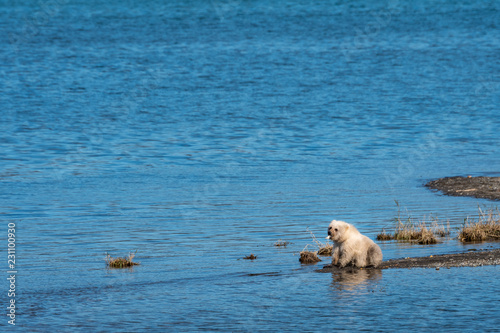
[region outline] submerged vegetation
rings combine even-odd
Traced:
[[[139,263],[135,262],[133,262],[133,258],[134,258],[137,251],[133,253],[129,253],[129,256],[124,258],[120,257],[116,258],[111,257],[110,254],[106,254],[106,258],[105,258],[107,265],[108,266],[112,268],[121,268],[130,267],[135,265],[139,265]]]

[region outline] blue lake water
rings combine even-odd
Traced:
[[[454,236],[466,217],[497,205],[494,201],[443,196],[422,186],[429,180],[451,175],[500,175],[500,5],[499,1],[288,1],[107,1],[55,1],[0,2],[0,152],[0,214],[5,240],[8,223],[16,223],[16,329],[30,332],[253,331],[384,331],[417,330],[462,331],[500,331],[500,267],[393,270],[338,275],[316,273],[329,259],[311,267],[299,264],[298,254],[307,244],[314,245],[309,229],[323,242],[330,219],[346,220],[373,239],[382,229],[394,227],[397,205],[417,219],[436,217],[450,224],[452,236],[431,247],[379,241],[385,259],[459,252],[472,248],[500,248],[500,243],[462,244]],[[106,270],[104,255],[122,256],[135,251],[139,265],[130,270]],[[6,306],[8,286],[4,279],[0,300]],[[272,246],[279,240],[291,242],[285,249]],[[241,259],[252,253],[258,256],[254,261]],[[6,245],[1,250],[7,272]],[[10,327],[4,317],[2,327]]]

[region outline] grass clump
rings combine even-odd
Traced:
[[[311,235],[315,244],[318,249],[317,251],[308,251],[307,248],[314,245],[307,244],[304,249],[300,252],[300,256],[299,261],[304,264],[316,263],[322,260],[317,255],[327,256],[331,256],[333,251],[333,244],[320,242],[312,232],[308,228],[307,230]]]
[[[106,253],[106,258],[105,258],[107,265],[108,266],[112,268],[122,268],[131,267],[135,265],[139,265],[139,263],[135,262],[133,262],[133,258],[134,258],[137,251],[134,253],[129,253],[129,256],[124,258],[120,257],[116,258],[111,257],[110,254]]]
[[[408,214],[408,218],[402,219],[400,209],[399,203],[396,201],[398,208],[398,215],[395,219],[396,227],[393,235],[386,233],[384,228],[382,232],[377,235],[376,239],[381,241],[388,240],[395,240],[405,242],[411,242],[421,244],[436,244],[438,241],[437,236],[444,237],[449,235],[449,220],[446,228],[438,223],[437,219],[433,220],[432,227],[428,228],[426,222],[422,221],[416,221]]]
[[[256,257],[252,252],[252,254],[243,258],[244,259],[249,260],[253,260],[257,259],[257,255]]]
[[[390,234],[385,232],[385,229],[383,229],[383,231],[376,236],[376,240],[382,241],[393,240],[394,238],[394,236]]]
[[[438,240],[434,231],[427,227],[426,222],[420,222],[416,223],[412,221],[412,222],[403,224],[403,223],[398,224],[395,231],[392,235],[384,231],[377,235],[376,239],[380,241],[395,240],[403,242],[411,242],[425,245],[426,244],[436,244]],[[442,232],[437,234],[442,237],[450,233],[450,232]]]
[[[333,244],[326,242],[328,243],[323,243],[319,241],[313,233],[308,229],[307,230],[311,235],[313,239],[313,240],[318,248],[318,251],[315,252],[319,255],[326,256],[331,256],[333,252]]]
[[[306,251],[302,251],[301,253],[300,251],[300,256],[299,261],[304,264],[313,263],[315,263],[321,261],[321,259],[319,259],[316,253],[317,252]]]
[[[333,252],[333,244],[325,244],[324,246],[320,247],[318,251],[317,252],[318,255],[327,256],[331,256]]]
[[[447,226],[445,229],[444,225],[440,225],[436,222],[438,221],[434,221],[432,225],[433,232],[440,237],[446,237],[450,235],[450,228],[449,219],[447,222]]]
[[[460,241],[465,242],[483,241],[492,240],[496,240],[500,239],[500,215],[497,207],[496,211],[491,210],[485,214],[479,207],[479,217],[477,221],[469,221],[469,218],[466,219],[462,228],[459,232],[458,237]]]
[[[406,242],[414,242],[420,244],[434,244],[438,242],[437,237],[446,237],[450,235],[450,223],[448,219],[446,228],[443,224],[439,224],[435,217],[429,229],[425,221],[416,221],[410,216],[404,219],[401,218],[399,204],[396,200],[398,207],[398,215],[395,219],[396,227],[393,235],[386,233],[384,229],[377,236],[377,240],[396,240]],[[500,240],[500,212],[498,208],[484,211],[479,207],[479,212],[477,220],[466,218],[462,227],[459,231],[458,239],[463,242],[478,242],[496,240]]]
[[[415,224],[412,222],[404,224],[399,223],[394,234],[394,239],[401,241],[414,242],[421,244],[437,244],[437,239],[433,232],[426,226],[425,222],[421,222],[420,224]]]
[[[304,264],[316,263],[317,262],[321,261],[317,255],[317,252],[309,251],[307,251],[308,244],[300,253],[300,256],[299,261]]]

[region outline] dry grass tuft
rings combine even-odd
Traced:
[[[394,239],[393,235],[389,234],[385,232],[385,229],[383,229],[383,231],[376,236],[376,240],[381,241],[393,240]]]
[[[307,230],[311,235],[313,239],[313,240],[318,248],[318,251],[316,252],[318,255],[327,256],[331,256],[333,251],[333,244],[329,243],[330,242],[324,243],[320,242],[312,232],[307,228]]]
[[[300,252],[300,256],[299,261],[304,264],[313,263],[315,263],[321,261],[321,259],[319,259],[316,253],[317,252],[306,251],[304,248],[304,250]]]
[[[377,235],[377,240],[390,240],[392,239],[405,242],[413,242],[421,244],[434,244],[438,242],[437,237],[446,237],[450,235],[450,223],[448,219],[446,226],[439,224],[437,219],[431,217],[432,224],[429,229],[425,221],[416,221],[410,216],[403,220],[401,216],[398,202],[396,201],[398,208],[398,215],[395,219],[396,227],[393,235],[386,233],[384,229],[380,234]],[[485,212],[479,207],[479,212],[477,220],[472,220],[468,217],[464,222],[462,228],[459,232],[458,239],[463,242],[477,242],[495,240],[500,240],[500,212],[498,208],[489,210]]]
[[[244,259],[249,260],[253,260],[258,259],[256,258],[258,257],[253,254],[250,255],[243,258]]]
[[[460,231],[458,237],[460,241],[465,242],[483,241],[492,240],[496,240],[500,239],[500,214],[497,207],[496,211],[491,210],[486,213],[479,208],[479,217],[477,222],[471,221],[467,218],[464,223],[464,225]]]
[[[124,258],[118,257],[119,258],[114,258],[110,256],[110,255],[106,253],[106,257],[105,259],[108,266],[112,268],[120,268],[131,267],[135,265],[139,265],[139,263],[135,262],[133,262],[133,258],[134,258],[137,251],[134,253],[129,253],[129,256]]]
[[[327,256],[331,256],[333,252],[333,244],[327,244],[323,246],[319,248],[319,249],[317,252],[318,255]]]
[[[414,242],[421,244],[434,244],[438,242],[434,234],[431,230],[427,228],[425,222],[422,222],[418,225],[412,222],[404,224],[399,223],[394,234],[394,239],[401,241]]]
[[[378,234],[376,240],[395,240],[405,242],[411,242],[421,244],[434,244],[438,242],[436,235],[443,237],[449,235],[449,222],[446,230],[443,225],[439,225],[437,219],[433,219],[432,228],[428,228],[426,223],[423,221],[416,221],[407,213],[407,218],[402,220],[401,216],[400,207],[398,202],[396,201],[398,208],[398,215],[395,219],[396,227],[393,235],[386,233],[384,229],[382,233]]]
[[[300,256],[299,261],[304,264],[316,263],[322,260],[317,256],[320,255],[327,256],[331,256],[333,251],[333,244],[325,243],[320,242],[312,232],[308,228],[307,230],[312,236],[314,242],[318,248],[318,251],[308,251],[307,249],[311,244],[307,244],[304,249],[300,252]]]
[[[436,237],[434,233],[426,227],[425,223],[422,223],[420,229],[417,233],[418,237],[416,241],[420,244],[426,245],[429,244],[435,244],[438,242]]]
[[[447,223],[447,227],[445,229],[444,225],[439,225],[437,221],[438,220],[435,220],[432,225],[433,232],[440,237],[446,237],[450,235],[450,224],[448,219]]]

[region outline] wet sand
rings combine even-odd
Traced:
[[[500,249],[496,249],[492,250],[470,251],[465,253],[438,255],[423,257],[392,259],[384,262],[377,268],[370,267],[362,268],[366,270],[377,269],[408,268],[433,268],[437,269],[455,267],[473,267],[491,265],[500,265]],[[316,272],[336,272],[346,270],[357,270],[357,268],[351,267],[340,268],[336,266],[327,265],[320,269]]]
[[[455,196],[468,196],[477,198],[481,198],[493,200],[500,200],[500,177],[459,177],[448,177],[435,180],[428,182],[425,186],[431,189],[439,190],[446,195]]]

